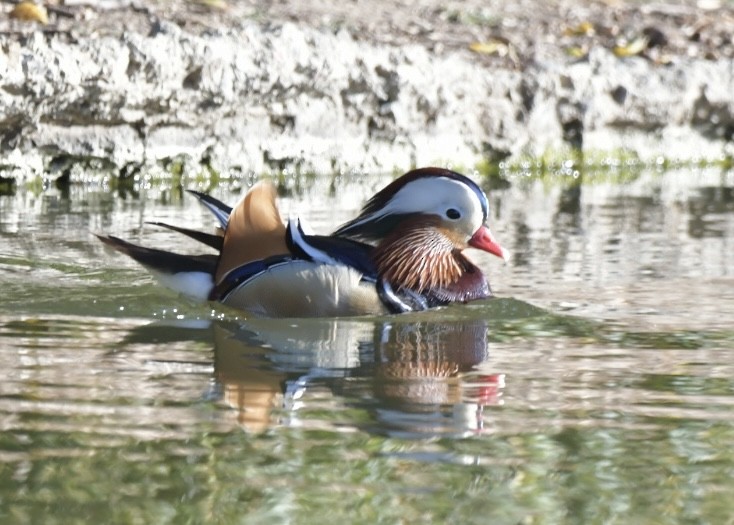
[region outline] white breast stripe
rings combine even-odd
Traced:
[[[287,228],[293,242],[295,244],[300,248],[315,262],[319,262],[324,264],[337,265],[341,264],[325,252],[314,247],[307,243],[303,236],[303,231],[300,219],[294,218],[289,219]]]

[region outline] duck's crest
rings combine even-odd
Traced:
[[[219,282],[228,272],[247,263],[289,253],[285,240],[286,229],[281,218],[276,205],[276,190],[272,183],[261,181],[252,187],[240,202],[233,209],[229,217],[224,235],[223,245],[214,281]]]
[[[357,217],[341,226],[335,231],[333,235],[356,238],[363,240],[374,240],[385,236],[405,217],[394,213],[388,213],[390,203],[401,190],[406,186],[417,180],[430,178],[447,179],[464,184],[475,194],[480,204],[484,223],[488,216],[489,206],[486,196],[483,191],[474,181],[463,175],[447,169],[434,167],[414,169],[390,183],[368,200]]]

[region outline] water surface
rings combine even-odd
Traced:
[[[193,303],[161,288],[133,262],[104,248],[91,233],[111,233],[143,244],[193,253],[202,251],[194,242],[144,223],[153,220],[210,228],[212,218],[178,187],[149,188],[143,182],[128,192],[90,185],[36,192],[23,189],[0,197],[0,517],[1,523],[322,523],[325,515],[333,522],[578,523],[728,523],[734,512],[734,325],[734,175],[718,170],[686,170],[666,172],[604,173],[582,177],[515,177],[508,187],[490,189],[492,228],[514,257],[509,265],[483,254],[471,253],[489,275],[497,299],[417,314],[371,318],[284,321],[247,319],[225,308]],[[355,214],[361,203],[390,178],[284,179],[282,203],[283,215],[300,215],[314,230],[325,233]],[[213,195],[234,204],[245,182],[214,187]]]

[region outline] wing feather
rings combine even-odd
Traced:
[[[224,235],[223,245],[215,277],[215,282],[220,282],[227,273],[236,268],[253,261],[265,259],[271,257],[289,254],[285,239],[286,229],[281,218],[276,205],[276,191],[272,183],[262,181],[253,186],[235,208],[231,212]]]

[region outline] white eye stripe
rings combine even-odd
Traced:
[[[478,228],[484,222],[482,204],[474,190],[462,182],[444,177],[436,177],[412,181],[399,190],[374,217],[384,216],[389,214],[412,213],[426,213],[445,216],[448,209],[453,208],[463,217]]]
[[[483,192],[469,179],[444,176],[432,176],[413,179],[401,186],[388,196],[382,192],[378,194],[381,204],[377,204],[374,197],[359,217],[341,227],[336,233],[371,238],[379,237],[385,232],[380,228],[392,226],[391,218],[416,214],[421,215],[433,215],[451,222],[451,228],[470,237],[481,227],[486,217],[487,203]],[[450,216],[446,213],[451,210]]]

